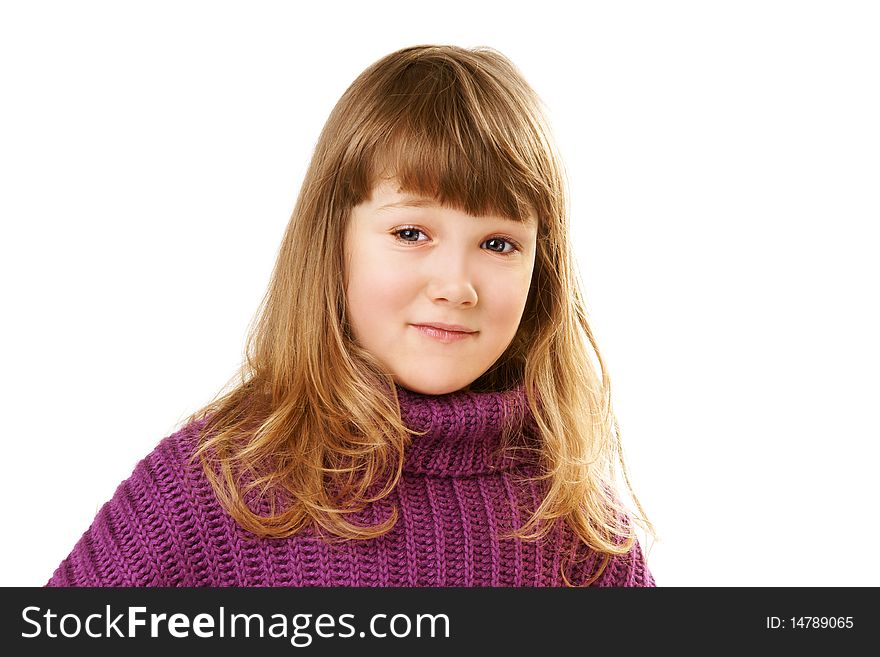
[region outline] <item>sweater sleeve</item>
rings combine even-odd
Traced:
[[[657,587],[654,578],[648,567],[639,542],[637,540],[628,554],[622,555],[617,555],[611,558],[606,568],[595,585],[599,587]]]
[[[188,570],[188,558],[183,529],[187,523],[181,512],[184,492],[185,469],[181,464],[180,447],[177,433],[162,440],[155,450],[137,464],[131,476],[120,484],[111,499],[101,507],[94,520],[47,582],[46,587],[70,587],[171,586],[180,585]]]

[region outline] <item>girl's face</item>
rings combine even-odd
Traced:
[[[411,391],[426,394],[444,394],[464,388],[489,369],[511,343],[519,325],[527,298],[535,260],[537,221],[533,215],[526,224],[496,216],[475,216],[438,205],[432,200],[400,193],[393,179],[375,186],[371,198],[352,209],[344,244],[348,317],[355,339],[391,371],[396,383]],[[442,325],[457,327],[457,332],[442,331]]]

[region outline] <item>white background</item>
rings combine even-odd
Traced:
[[[0,279],[2,286],[2,551],[0,585],[43,585],[139,459],[222,386],[238,367],[248,324],[258,306],[318,133],[340,94],[367,65],[398,48],[423,43],[493,46],[511,58],[543,99],[569,174],[573,230],[594,330],[609,370],[634,486],[661,535],[648,559],[659,585],[880,585],[877,562],[878,354],[877,223],[880,218],[880,19],[872,2],[381,2],[6,2],[0,5]]]

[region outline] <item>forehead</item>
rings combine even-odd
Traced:
[[[411,191],[405,191],[397,181],[384,179],[378,182],[373,188],[370,198],[366,203],[374,212],[382,214],[391,212],[398,209],[441,208],[445,207],[463,211],[463,209],[452,204],[442,204],[435,198]],[[509,217],[497,216],[493,217],[525,224],[537,224],[537,220],[533,212],[522,222]]]

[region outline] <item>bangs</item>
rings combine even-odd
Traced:
[[[341,173],[347,183],[349,200],[355,205],[369,198],[375,185],[384,180],[395,179],[401,191],[435,199],[438,204],[476,215],[495,215],[526,222],[531,215],[539,219],[548,208],[554,166],[547,158],[547,147],[538,128],[540,119],[535,118],[536,101],[527,88],[513,94],[509,80],[500,80],[481,68],[466,69],[459,62],[429,60],[413,62],[377,84],[361,108],[363,112],[354,140],[356,148],[350,146]]]
[[[403,131],[388,142],[379,146],[372,157],[364,161],[365,177],[370,187],[366,192],[366,197],[379,181],[391,179],[397,181],[400,191],[435,199],[438,204],[474,215],[495,215],[519,221],[526,221],[538,205],[535,198],[526,194],[530,181],[525,177],[517,177],[509,162],[483,146],[482,152],[475,149],[465,149],[449,140],[447,135],[439,135],[434,139],[428,139],[417,131],[409,134]]]

